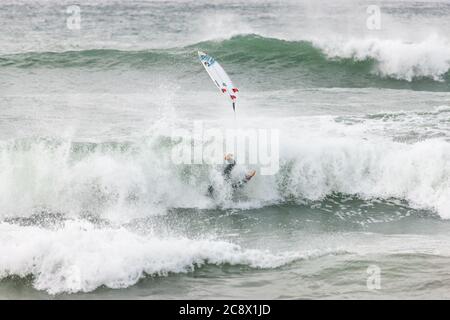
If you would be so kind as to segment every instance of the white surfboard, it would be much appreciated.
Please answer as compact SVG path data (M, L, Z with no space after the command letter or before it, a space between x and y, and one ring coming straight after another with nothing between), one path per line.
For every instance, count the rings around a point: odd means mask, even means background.
M233 84L231 80L228 75L218 62L213 58L204 52L198 51L198 55L201 62L207 72L215 84L219 89L223 93L229 96L233 104L233 110L235 109L235 105L237 98L237 92L239 91Z

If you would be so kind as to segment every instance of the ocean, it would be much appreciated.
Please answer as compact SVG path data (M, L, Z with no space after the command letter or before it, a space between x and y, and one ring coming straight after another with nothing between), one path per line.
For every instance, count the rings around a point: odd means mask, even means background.
M449 1L375 1L294 1L274 0L86 1L3 0L0 5L0 299L446 299L450 298L450 7ZM183 143L174 138L174 131L195 135L190 142L204 147L214 142L195 139L196 126L221 132L232 130L277 133L270 149L276 157L276 171L262 175L261 164L242 161L235 168L235 178L254 168L258 174L241 189L234 192L222 175L223 165L210 162L175 163L172 150ZM224 67L239 90L235 116L229 100L216 89L198 59L197 50L206 51ZM206 192L211 183L217 189L214 198Z

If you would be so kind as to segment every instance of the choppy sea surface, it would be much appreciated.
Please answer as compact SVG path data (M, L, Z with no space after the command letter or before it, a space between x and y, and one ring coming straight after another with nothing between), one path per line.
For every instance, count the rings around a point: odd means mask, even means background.
M446 1L379 1L381 23L378 31L367 27L369 1L348 1L78 1L80 28L68 27L70 1L7 0L0 3L0 299L25 298L54 299L164 299L185 298L331 299L450 298L450 4ZM174 129L191 130L199 121L207 128L271 129L279 132L279 171L272 175L258 175L236 194L225 184L220 165L174 163L171 159ZM228 101L221 96L198 61L197 50L207 51L220 62L240 89L236 120ZM221 194L212 198L205 192L212 182ZM242 163L236 167L237 175L253 167Z

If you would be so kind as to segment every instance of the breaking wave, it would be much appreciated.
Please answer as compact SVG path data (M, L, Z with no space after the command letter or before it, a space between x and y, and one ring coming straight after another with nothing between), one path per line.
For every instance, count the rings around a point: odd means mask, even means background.
M197 48L213 52L215 56L229 66L227 69L232 73L239 73L239 79L254 79L255 75L264 80L255 82L258 86L283 87L290 87L294 84L303 86L334 87L366 87L399 88L436 91L449 91L450 45L446 40L436 36L432 36L420 42L404 42L400 40L386 40L365 38L339 41L326 41L319 39L313 39L306 41L288 41L272 38L267 38L256 35L242 35L219 41L208 41L181 48L135 51L124 51L109 49L102 49L60 52L32 52L0 56L0 67L34 68L38 67L55 68L81 68L96 70L120 68L145 69L171 73L175 71L183 73L185 78L195 82L191 77L199 71L196 55ZM239 65L239 70L233 70L233 64Z
M122 220L163 213L169 208L206 208L242 206L259 207L289 201L320 200L335 192L356 195L363 198L400 199L408 201L414 207L435 210L442 218L450 218L449 204L450 172L450 146L446 133L446 120L448 108L441 107L432 113L408 113L400 119L398 114L382 114L351 118L325 116L292 118L275 120L265 119L273 124L277 121L279 127L295 128L295 130L280 132L279 160L280 170L274 175L260 176L242 192L249 200L236 201L231 196L231 190L223 188L223 197L212 199L206 193L209 184L214 183L222 188L224 183L220 166L203 165L178 165L173 163L171 156L172 147L176 142L171 140L170 133L156 130L149 137L127 142L79 142L68 139L34 138L15 139L0 142L0 218L15 216L28 216L41 209L77 216L85 213L105 218ZM420 131L420 125L429 120L434 123ZM220 123L210 122L212 126L220 128ZM265 121L257 119L259 125ZM246 170L244 165L238 171Z

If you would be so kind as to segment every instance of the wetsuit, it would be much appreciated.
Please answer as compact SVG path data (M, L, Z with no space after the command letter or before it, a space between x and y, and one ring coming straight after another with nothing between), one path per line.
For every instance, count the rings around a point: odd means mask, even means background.
M227 165L225 167L223 173L224 178L227 182L231 180L231 173L236 164L236 162L233 158L232 160L229 160ZM232 189L236 189L248 181L243 182L241 181L238 182L232 185ZM211 195L213 195L214 189L212 185L211 184L208 188L208 193ZM236 188L235 186L236 184Z
M232 161L228 161L228 163L224 169L223 174L224 177L226 181L229 181L231 178L231 172L235 166L236 165L236 161L234 160L230 160Z

